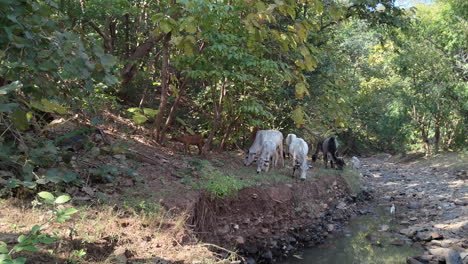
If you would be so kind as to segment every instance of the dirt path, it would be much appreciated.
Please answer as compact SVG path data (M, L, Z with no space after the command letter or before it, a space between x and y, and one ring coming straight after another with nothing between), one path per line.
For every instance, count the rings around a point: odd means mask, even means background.
M389 211L393 203L396 210L395 214L396 220L401 226L400 230L393 230L411 238L415 246L422 247L425 251L424 255L413 258L409 258L407 263L468 263L468 185L466 168L468 162L448 160L433 160L433 162L421 162L405 163L395 162L391 156L386 154L362 159L362 172L365 183L375 192L376 203L388 206Z

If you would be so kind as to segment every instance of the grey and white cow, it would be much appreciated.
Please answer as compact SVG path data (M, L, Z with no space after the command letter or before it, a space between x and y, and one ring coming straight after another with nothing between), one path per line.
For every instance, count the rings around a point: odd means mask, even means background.
M301 170L300 171L300 178L301 180L305 180L307 175L307 171L309 167L307 163L307 159L308 147L307 143L301 138L293 138L290 145L289 146L289 153L292 158L292 162L293 170L292 175L294 178L294 174L297 169Z
M263 145L265 141L272 141L276 146L276 150L279 155L279 159L281 162L281 166L285 167L284 166L284 158L282 154L283 152L283 137L282 133L276 130L259 130L256 135L256 137L253 143L249 149L245 151L245 155L244 164L245 166L249 166L251 164L260 156Z
M276 143L270 140L267 140L263 142L261 153L257 163L258 163L257 169L257 173L259 173L263 171L268 172L271 166L277 167L277 164L279 157Z

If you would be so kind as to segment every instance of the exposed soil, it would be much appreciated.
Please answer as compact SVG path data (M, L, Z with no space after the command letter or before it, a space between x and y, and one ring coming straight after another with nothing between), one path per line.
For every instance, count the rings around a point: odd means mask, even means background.
M299 248L313 246L324 241L330 232L339 230L356 211L356 201L368 199L369 197L350 195L350 191L344 179L330 170L330 175L302 183L278 185L266 188L254 187L241 190L235 198L221 200L217 199L213 200L206 195L202 196L195 209L193 220L195 229L202 240L229 248L238 249L240 254L245 257L248 263L261 262L268 263L277 260L294 252Z
M467 173L468 161L466 157L452 153L426 160L416 159L418 160L407 159L400 162L385 154L363 159L363 166L362 171L366 184L375 191L378 204L388 206L389 211L393 203L395 207L395 213L396 221L404 228L394 231L409 237L413 242L413 246L422 247L425 251L424 255L408 259L408 263L418 264L423 263L468 263L468 181Z

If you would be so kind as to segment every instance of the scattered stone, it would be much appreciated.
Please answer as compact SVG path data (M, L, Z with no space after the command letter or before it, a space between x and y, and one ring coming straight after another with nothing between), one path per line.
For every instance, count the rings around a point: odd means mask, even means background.
M328 224L327 227L327 231L330 232L334 231L335 227L333 224Z
M299 259L299 260L303 260L303 257L299 255L293 255L293 257Z
M266 260L271 261L273 259L273 255L271 251L269 250L268 250L262 254L262 258L264 258Z
M443 239L443 235L437 232L433 232L429 235L431 235L431 238L435 240L439 240Z
M341 202L336 206L337 209L341 209L342 210L346 209L347 205L345 204L347 203Z
M234 224L233 227L236 231L237 230L239 229L239 225L238 224Z
M408 220L412 221L416 221L417 219L417 217L412 217Z
M407 206L408 208L413 209L417 209L421 207L421 206L419 202L411 201Z
M379 231L385 232L385 231L389 230L389 226L387 225L383 225L381 226Z
M458 251L456 250L451 249L447 254L447 256L445 258L446 264L463 264L463 261Z
M238 236L235 240L238 245L242 245L245 244L245 238L241 236Z
M250 257L248 257L246 261L246 264L256 264L256 262L254 258Z
M401 229L399 232L404 235L411 238L416 232L417 231L411 228L404 228L406 229Z
M402 246L406 243L401 239L396 239L398 240L394 240L390 242L391 245L398 246Z
M407 264L423 264L423 263L419 261L412 257L408 257L406 261Z
M261 229L262 233L266 234L267 233L268 233L269 230L267 228L263 228Z
M445 258L448 254L451 249L445 248L431 248L428 250L430 254L435 256Z
M219 228L218 229L218 233L221 234L227 234L230 230L229 226L227 225L225 225Z
M414 237L415 240L418 241L431 241L432 239L431 233L426 231L422 231L424 232L417 232L417 233Z

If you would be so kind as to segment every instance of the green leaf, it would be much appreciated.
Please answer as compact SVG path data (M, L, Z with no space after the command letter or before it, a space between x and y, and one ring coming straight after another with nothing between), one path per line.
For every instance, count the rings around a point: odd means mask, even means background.
M50 111L55 112L59 114L66 114L68 113L67 109L59 104L55 103L56 102L49 101L46 99L41 99L41 102L43 106L47 109L50 109Z
M74 214L78 212L78 210L74 208L68 208L64 210L64 214L66 215L70 215Z
M4 104L0 104L0 113L5 112L10 112L19 106L19 104L15 103L8 103Z
M146 122L148 120L147 117L139 113L134 113L133 120L136 124L142 124Z
M25 264L27 260L26 258L22 257L18 258L17 258L13 260L12 260L11 264Z
M302 107L297 107L292 113L292 118L298 128L299 128L304 124L305 124L304 116L304 112Z
M22 83L18 81L15 81L11 83L4 86L0 87L0 95L5 95L14 90L19 89L23 87L23 85Z
M31 230L32 233L34 234L38 232L41 228L42 227L38 225L34 225Z
M127 111L132 113L139 112L141 113L141 109L137 107L135 107L127 109Z
M24 111L20 109L16 109L11 115L11 120L15 127L22 131L24 131L28 129L29 127L29 123L27 119L27 113Z
M0 242L0 253L8 253L9 251L7 247L7 244L5 242L1 241Z
M58 197L57 198L54 203L57 204L62 204L68 202L71 198L70 196L66 195L62 195Z
M296 98L301 99L306 95L309 95L309 93L306 87L306 84L301 82L301 83L296 84L295 89L295 94Z
M28 237L25 235L20 235L17 239L18 242L21 243L24 241L26 241L24 240Z
M117 60L115 56L108 54L104 54L100 56L101 64L107 69L108 69L115 65Z
M43 191L39 193L38 192L38 196L46 200L47 201L54 201L55 197L52 193L44 191Z
M159 110L157 110L149 108L143 108L143 111L145 115L153 118L158 114Z

